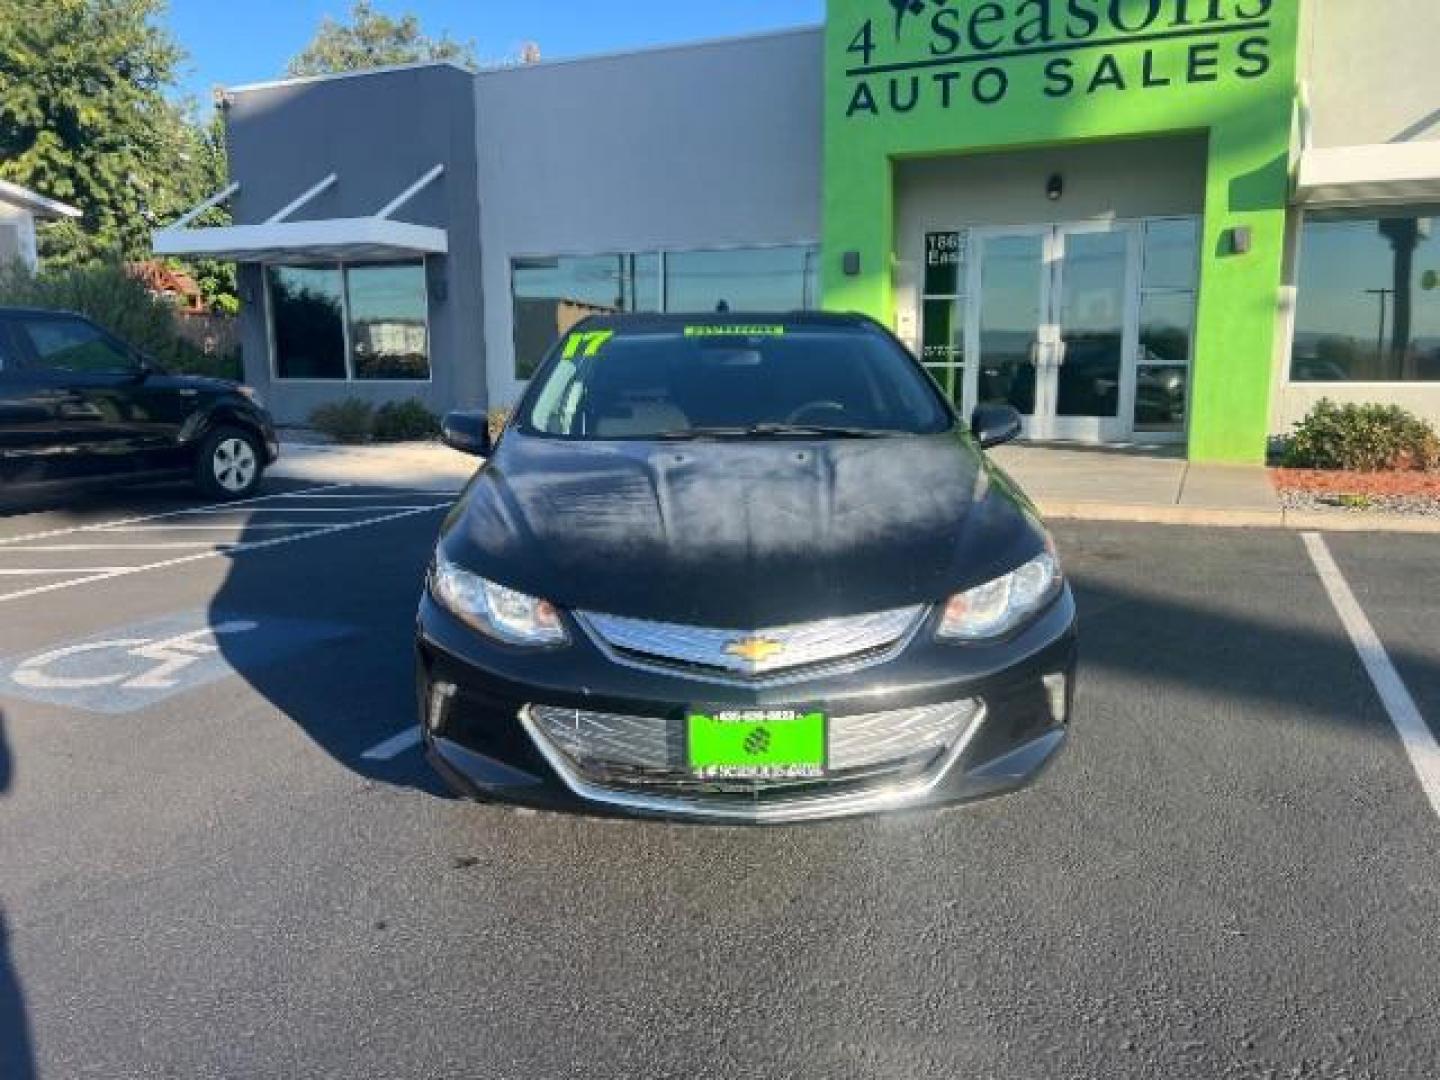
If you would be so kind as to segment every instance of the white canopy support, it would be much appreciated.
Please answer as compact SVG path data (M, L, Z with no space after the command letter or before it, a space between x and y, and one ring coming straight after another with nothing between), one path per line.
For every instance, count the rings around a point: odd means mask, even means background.
M68 204L47 197L17 184L0 180L0 202L15 206L38 218L67 218L76 219L83 216L81 210Z
M291 221L290 217L338 182L338 174L332 172L262 223L205 228L187 228L199 215L235 193L240 187L236 182L191 211L174 224L153 234L153 249L157 255L192 256L249 263L284 262L382 261L445 254L449 249L446 229L393 220L392 216L444 173L444 165L436 165L373 216Z
M338 174L333 172L320 181L266 220L266 224L276 224L284 221L332 186L338 181Z
M1440 141L1411 142L1327 148L1306 147L1301 156L1296 186L1296 202L1308 208L1412 205L1440 203Z
M384 261L447 253L449 236L441 229L370 217L287 222L182 230L160 230L153 235L153 247L156 255L191 256L247 263L286 262Z
M219 192L211 196L183 215L168 228L172 230L180 230L185 228L208 210L227 200L240 190L240 183L232 182Z
M376 214L378 219L388 219L403 206L445 173L445 165L437 164L428 171L414 183L408 187Z

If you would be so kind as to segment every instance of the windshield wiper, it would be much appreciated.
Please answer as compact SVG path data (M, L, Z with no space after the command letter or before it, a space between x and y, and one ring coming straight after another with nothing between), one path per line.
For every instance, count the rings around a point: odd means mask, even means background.
M869 439L889 437L899 432L838 426L774 423L761 423L747 426L721 427L701 427L671 431L658 434L655 438L676 441L715 438L781 438L798 437L850 439Z

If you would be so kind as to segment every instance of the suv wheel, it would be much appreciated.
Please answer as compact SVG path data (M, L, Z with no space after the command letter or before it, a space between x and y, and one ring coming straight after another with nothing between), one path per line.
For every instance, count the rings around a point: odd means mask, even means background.
M196 460L196 483L206 495L219 500L229 500L247 497L258 488L263 474L262 453L259 441L253 434L239 427L221 427L212 432L202 441Z

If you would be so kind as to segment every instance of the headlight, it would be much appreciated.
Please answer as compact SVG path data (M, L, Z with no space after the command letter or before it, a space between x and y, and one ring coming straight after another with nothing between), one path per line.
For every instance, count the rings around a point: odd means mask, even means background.
M263 399L257 390L250 386L242 384L236 387L237 392L248 399L256 406L263 409L265 407Z
M436 601L457 617L482 633L506 644L542 647L566 644L568 637L555 607L547 601L528 596L457 567L438 552L431 580L431 591Z
M1011 573L953 597L947 602L937 635L942 639L971 642L987 640L1003 636L1020 625L1050 602L1061 589L1062 577L1054 552L1046 552Z

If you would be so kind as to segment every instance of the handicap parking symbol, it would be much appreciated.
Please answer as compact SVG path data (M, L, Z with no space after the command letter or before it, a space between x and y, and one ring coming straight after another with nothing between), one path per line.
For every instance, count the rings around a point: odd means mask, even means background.
M216 617L213 613L192 612L141 623L0 662L0 694L90 711L115 714L132 712L299 651L305 647L349 635L346 627L289 618Z

